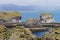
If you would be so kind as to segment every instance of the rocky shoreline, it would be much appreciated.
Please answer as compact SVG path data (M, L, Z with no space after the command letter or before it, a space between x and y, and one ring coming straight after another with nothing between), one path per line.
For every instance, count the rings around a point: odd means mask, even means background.
M0 40L37 40L36 36L31 33L31 31L28 28L22 28L22 26L17 26L9 30L9 29L6 28L3 28L3 26L0 28ZM4 29L4 30L3 30Z
M60 27L59 28L53 28L51 27L51 29L43 35L42 37L39 37L39 38L36 35L33 35L31 31L45 31L47 29L43 28L43 26L41 25L41 23L49 23L50 21L51 23L55 21L53 20L52 16L50 14L47 14L47 17L46 17L46 14L43 14L42 16L40 16L41 17L41 19L36 19L36 18L30 18L25 22L25 24L23 23L23 25L21 25L22 24L22 21L21 21L21 15L18 12L0 12L0 40L60 40ZM33 28L33 29L29 29L29 28ZM40 21L40 20L42 20ZM49 19L50 19L50 20ZM48 20L49 20L49 21ZM42 21L42 22L41 21ZM41 23L40 23L41 22ZM41 29L42 28L42 29Z
M60 28L51 28L51 30L50 31L45 33L41 38L40 40L60 40Z

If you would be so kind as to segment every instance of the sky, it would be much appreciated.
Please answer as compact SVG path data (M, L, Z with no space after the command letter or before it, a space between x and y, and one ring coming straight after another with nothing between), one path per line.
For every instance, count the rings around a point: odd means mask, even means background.
M29 5L33 6L31 5L40 6L50 6L48 7L52 6L52 7L56 6L60 6L60 0L0 0L0 5L5 4L13 4L26 6L31 6Z
M13 4L19 6L39 6L41 8L45 8L52 9L56 10L54 9L59 9L60 7L60 0L0 0L0 5L7 4Z

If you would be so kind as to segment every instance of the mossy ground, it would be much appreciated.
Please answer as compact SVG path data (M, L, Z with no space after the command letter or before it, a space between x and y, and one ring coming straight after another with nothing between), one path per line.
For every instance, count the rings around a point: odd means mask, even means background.
M43 35L41 38L41 40L60 40L60 28L51 28L51 30Z
M25 28L22 28L18 26L15 27L11 29L7 29L5 32L1 32L0 35L0 40L39 40L35 37L34 37L30 31L28 32L29 29ZM27 31L26 32L26 30L27 30Z

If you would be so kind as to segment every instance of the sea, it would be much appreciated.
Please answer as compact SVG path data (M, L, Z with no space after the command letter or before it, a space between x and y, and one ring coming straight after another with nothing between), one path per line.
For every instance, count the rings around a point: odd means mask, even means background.
M45 12L41 11L43 12L39 11L20 11L20 15L22 15L22 22L27 22L25 21L29 18L36 18L40 19L40 14L42 13L46 13L46 10ZM57 21L59 24L60 20L60 12L58 11L51 11L47 12L50 13L53 17L56 23ZM41 37L43 35L45 35L43 34L47 31L44 32L45 31L40 32L34 32L32 33L38 37Z

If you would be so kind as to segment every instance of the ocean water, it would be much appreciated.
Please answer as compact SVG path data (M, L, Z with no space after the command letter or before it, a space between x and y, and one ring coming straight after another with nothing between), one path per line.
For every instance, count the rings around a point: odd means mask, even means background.
M36 11L22 11L20 12L22 16L22 21L24 22L29 18L40 18L40 14L44 12ZM60 12L58 11L49 11L49 13L53 15L55 22L60 22ZM39 37L40 37L46 32L34 32L33 34Z
M40 18L40 14L44 12L36 11L22 11L20 12L22 16L22 21L24 21L24 22L29 18ZM49 10L49 13L53 15L55 22L60 22L60 12L58 11L52 11L50 12Z
M45 32L48 32L46 31L44 32L34 32L32 33L38 37L42 37L40 36L44 35Z

